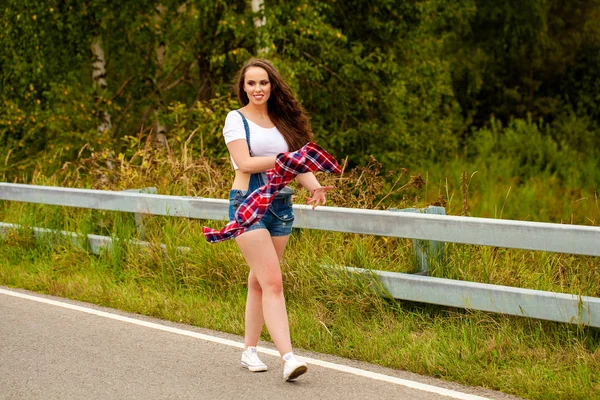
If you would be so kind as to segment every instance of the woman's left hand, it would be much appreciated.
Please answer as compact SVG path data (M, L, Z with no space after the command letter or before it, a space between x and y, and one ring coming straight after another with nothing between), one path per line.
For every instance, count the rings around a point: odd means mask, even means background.
M326 192L334 188L334 186L324 186L316 189L312 192L312 196L311 197L307 197L307 203L308 205L312 204L312 208L313 210L319 205L324 205L326 202Z

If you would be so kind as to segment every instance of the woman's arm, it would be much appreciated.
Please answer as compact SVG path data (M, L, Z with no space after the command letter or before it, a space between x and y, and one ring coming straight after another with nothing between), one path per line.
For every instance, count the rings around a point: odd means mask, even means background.
M307 172L309 173L298 174L296 178L296 180L312 194L316 189L321 187L320 183L318 181L315 176L313 172Z
M314 210L318 205L322 205L326 204L326 192L334 188L333 186L321 186L313 173L309 172L310 173L297 174L296 180L311 193L311 197L307 197L307 204L312 204Z
M275 156L263 157L252 157L249 155L249 151L247 143L245 139L241 140L230 141L227 146L231 156L241 172L248 173L254 173L263 172L274 167L276 158Z

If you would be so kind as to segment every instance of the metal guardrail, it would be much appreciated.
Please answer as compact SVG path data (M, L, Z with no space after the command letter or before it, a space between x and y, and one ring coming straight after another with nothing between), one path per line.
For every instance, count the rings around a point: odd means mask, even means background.
M9 231L16 230L31 229L37 238L43 237L52 239L58 235L62 236L66 240L75 246L89 249L90 252L94 254L101 254L102 250L112 247L113 242L113 238L94 234L88 234L86 238L87 242L87 247L83 246L82 239L84 238L80 234L73 232L36 227L25 227L20 225L0 222L0 237L6 237ZM146 247L150 247L151 243L146 241L136 240L133 243L141 248ZM190 251L190 247L179 247L178 249L183 252ZM161 243L160 248L166 251L167 246Z
M401 274L392 272L367 270L347 267L347 270L357 273L372 273L376 275L391 296L398 299L476 310L561 322L571 323L596 327L600 327L600 298L497 285L407 274Z
M596 227L496 219L405 213L394 213L386 211L322 206L313 211L310 206L294 205L295 216L294 227L353 233L491 246L584 255L600 256L600 228ZM4 183L0 183L0 200L6 200L107 210L214 220L227 220L228 201L217 199L94 190Z
M425 214L399 213L384 211L329 207L320 207L313 211L310 206L294 205L296 216L294 227L333 231L502 247L596 256L600 256L600 228L596 227ZM428 303L531 317L541 319L600 327L600 298L508 287L381 271L370 271L378 276L386 288L395 298ZM0 183L0 200L5 200L86 208L225 221L227 217L228 200L159 195L128 192L120 192ZM348 268L351 272L365 272L359 269Z

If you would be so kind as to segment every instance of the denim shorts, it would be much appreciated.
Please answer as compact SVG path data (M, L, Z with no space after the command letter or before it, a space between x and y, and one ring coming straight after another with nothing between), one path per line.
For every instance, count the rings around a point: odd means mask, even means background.
M284 195L278 194L272 202L268 210L260 220L246 229L247 232L257 229L267 229L271 236L286 236L292 234L292 227L294 219L294 215L292 207L291 195ZM242 202L246 199L248 192L244 190L234 190L230 190L229 201L229 219L233 221L235 212Z

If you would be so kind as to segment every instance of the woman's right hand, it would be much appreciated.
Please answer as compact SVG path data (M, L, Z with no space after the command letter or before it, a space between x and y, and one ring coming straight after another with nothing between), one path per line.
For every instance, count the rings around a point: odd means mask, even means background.
M334 186L322 186L311 191L311 197L307 197L307 203L308 205L312 204L313 211L318 205L326 205L326 193L334 188Z

